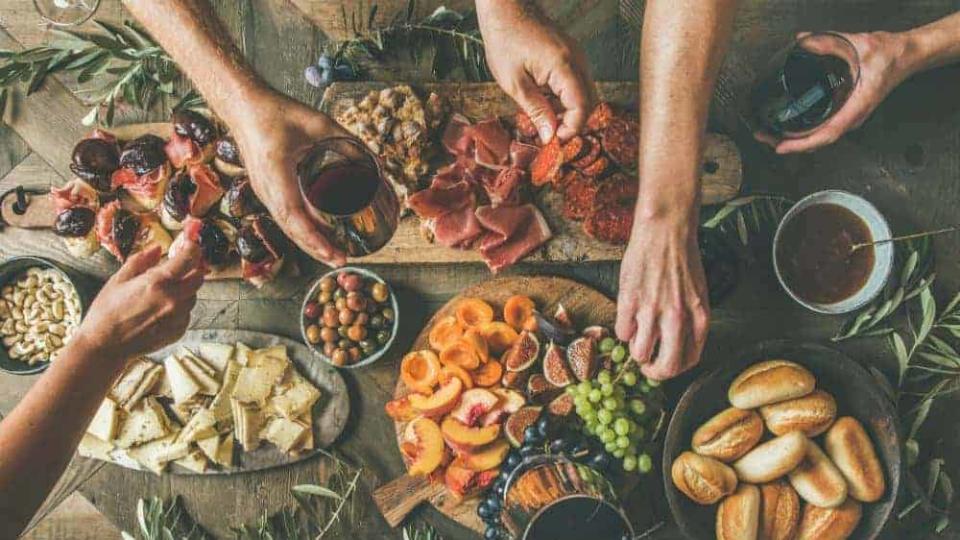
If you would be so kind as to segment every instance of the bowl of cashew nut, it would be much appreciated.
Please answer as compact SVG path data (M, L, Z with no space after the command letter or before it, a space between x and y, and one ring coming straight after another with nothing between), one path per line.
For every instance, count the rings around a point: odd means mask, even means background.
M0 263L0 370L19 375L35 374L44 370L57 356L73 335L80 323L86 306L85 297L71 272L51 261L36 257L15 257Z

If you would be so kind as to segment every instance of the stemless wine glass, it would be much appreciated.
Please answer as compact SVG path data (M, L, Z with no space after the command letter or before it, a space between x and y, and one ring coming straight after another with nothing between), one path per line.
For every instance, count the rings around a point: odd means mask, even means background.
M841 108L858 83L860 75L860 60L856 49L852 43L840 34L829 32L817 32L801 37L775 55L750 95L754 131L766 133L778 139L804 137L815 131Z
M298 166L300 188L309 213L318 222L330 241L351 257L359 257L376 252L389 242L398 226L400 206L396 193L383 175L379 159L361 142L351 137L333 137L321 141L312 148Z
M35 8L44 20L44 21L57 26L72 26L79 25L88 20L96 11L100 4L100 0L34 0Z

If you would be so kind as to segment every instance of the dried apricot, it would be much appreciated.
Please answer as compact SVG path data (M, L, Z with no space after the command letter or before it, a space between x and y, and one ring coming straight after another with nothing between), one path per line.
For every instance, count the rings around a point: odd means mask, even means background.
M438 380L441 367L439 359L433 351L424 350L410 352L403 359L401 363L401 380L410 388L415 391L430 394Z
M480 329L480 333L487 343L491 353L499 355L508 349L515 342L518 337L518 333L509 325L503 322L495 321L483 325Z
M441 352L439 357L442 364L446 365L453 364L467 370L471 370L479 367L481 363L481 359L473 344L463 338L461 338Z
M448 316L442 318L434 324L429 333L429 341L431 348L438 352L443 350L463 336L464 329L455 316Z
M440 384L445 384L450 379L455 377L460 379L465 389L469 389L473 388L474 384L473 378L470 373L458 365L450 363L444 365L441 370L439 377Z
M473 382L478 386L489 387L499 384L503 373L503 366L498 360L491 360L472 372Z
M520 295L516 295L509 298L505 304L504 309L504 319L507 324L517 331L521 330L525 321L532 316L535 309L535 305L532 299L526 296Z
M494 316L493 308L489 304L478 298L464 298L456 305L455 312L457 320L465 327L477 327L493 320Z
M478 355L482 363L486 363L490 358L490 353L488 344L478 328L471 328L464 334L463 339L470 343L474 348Z

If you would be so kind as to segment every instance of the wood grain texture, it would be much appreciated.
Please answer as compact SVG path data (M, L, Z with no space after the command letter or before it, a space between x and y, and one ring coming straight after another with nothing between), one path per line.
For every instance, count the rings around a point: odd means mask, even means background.
M493 306L497 320L503 320L503 308L508 298L515 295L525 295L533 299L538 309L544 313L553 313L561 303L571 316L576 328L583 328L593 325L601 325L612 328L616 315L616 305L612 300L593 288L565 278L539 276L535 277L514 277L494 279L469 287L451 299L433 315L417 336L410 350L429 349L429 331L439 319L453 314L458 302L465 298L480 298ZM478 498L461 499L446 489L430 492L424 488L404 490L410 481L402 480L392 491L394 496L389 499L390 506L380 506L390 522L399 518L402 510L412 509L412 502L428 501L442 513L461 524L478 532L482 532L485 526L476 514ZM394 393L395 398L407 395L410 391L398 376ZM406 423L396 422L395 427L398 450ZM409 499L402 497L405 492Z

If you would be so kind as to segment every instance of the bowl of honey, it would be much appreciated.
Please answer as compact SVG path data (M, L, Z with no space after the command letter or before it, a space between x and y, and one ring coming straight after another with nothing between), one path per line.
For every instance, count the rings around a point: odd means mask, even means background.
M890 228L885 218L869 201L855 194L838 190L828 190L812 194L799 201L784 216L777 229L773 245L773 263L778 280L787 293L800 304L816 312L827 314L842 314L856 311L874 299L884 288L893 270L894 250L892 243L875 243L892 238Z

